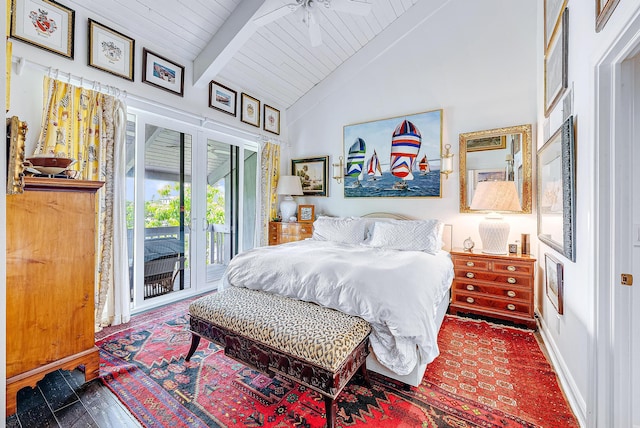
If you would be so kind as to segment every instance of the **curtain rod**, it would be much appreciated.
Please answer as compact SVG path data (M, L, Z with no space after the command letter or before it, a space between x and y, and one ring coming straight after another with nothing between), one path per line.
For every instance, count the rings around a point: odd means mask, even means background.
M125 90L121 90L115 86L102 84L96 80L85 79L84 77L75 75L69 72L64 72L57 68L49 67L22 57L13 56L11 61L16 63L16 74L20 76L26 64L31 68L47 73L49 77L53 77L57 79L61 75L67 78L69 83L79 84L80 86L120 98L123 100L127 98L142 103L159 107L199 121L202 128L208 123L234 131L245 135L249 138L259 142L271 141L283 145L289 146L288 142L263 134L255 133L223 123L207 117L195 114L142 97L136 95L130 94ZM103 90L103 86L107 88L107 91Z

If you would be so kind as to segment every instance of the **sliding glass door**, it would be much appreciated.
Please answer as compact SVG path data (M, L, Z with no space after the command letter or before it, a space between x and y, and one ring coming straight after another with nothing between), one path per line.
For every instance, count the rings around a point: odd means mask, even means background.
M225 135L176 122L164 121L139 113L129 116L127 162L127 212L132 305L134 310L155 306L216 287L230 259L240 250L253 247L253 237L255 233L256 203L257 148L233 137L224 142Z

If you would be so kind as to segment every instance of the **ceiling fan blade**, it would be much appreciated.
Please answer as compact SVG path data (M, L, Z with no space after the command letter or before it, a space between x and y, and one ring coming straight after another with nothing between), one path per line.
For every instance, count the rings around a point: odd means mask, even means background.
M292 3L281 6L266 13L258 17L253 19L254 23L259 26L263 26L278 19L287 15L293 12L302 5L300 4Z
M365 16L371 11L371 3L363 0L330 0L330 9L341 12Z
M322 44L322 40L320 26L316 18L313 13L309 13L307 23L311 44L312 47L316 47Z

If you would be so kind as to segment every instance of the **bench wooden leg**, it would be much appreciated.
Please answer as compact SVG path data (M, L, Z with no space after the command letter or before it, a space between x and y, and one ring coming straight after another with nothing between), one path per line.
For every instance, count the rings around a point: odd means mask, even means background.
M337 411L337 405L334 399L328 396L325 396L325 409L327 424L327 428L333 428L335 425L335 419Z
M186 357L185 356L185 361L189 361L195 352L199 344L201 338L199 335L192 333L192 340L190 348Z
M368 375L368 371L366 368L366 364L367 363L363 362L359 369L363 378L364 384L366 386L371 389L371 385L370 380Z

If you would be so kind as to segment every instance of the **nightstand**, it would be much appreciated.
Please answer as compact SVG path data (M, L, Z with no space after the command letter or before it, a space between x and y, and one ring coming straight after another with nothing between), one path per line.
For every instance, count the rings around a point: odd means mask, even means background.
M533 329L537 327L534 315L534 292L535 258L525 255L494 255L482 253L478 250L474 252L468 252L461 249L455 249L450 252L454 266L455 275L451 290L451 302L448 313L471 313L506 320L518 324L522 324Z
M269 245L276 245L288 242L297 241L312 237L313 231L313 224L309 222L308 223L294 222L270 222L269 227Z

